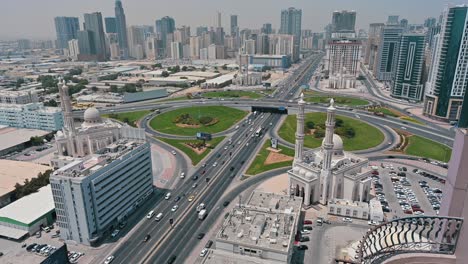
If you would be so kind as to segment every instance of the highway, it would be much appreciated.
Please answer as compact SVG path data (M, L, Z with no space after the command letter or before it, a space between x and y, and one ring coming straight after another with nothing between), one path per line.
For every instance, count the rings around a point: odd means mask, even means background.
M196 235L209 227L219 214L222 209L221 197L233 179L241 174L241 168L255 153L261 139L272 126L276 125L280 118L280 114L260 113L256 115L250 114L247 118L252 120L252 126L243 122L237 130L231 130L230 141L226 140L219 144L203 162L206 166L199 165L193 175L188 175L178 183L175 189L171 191L172 197L168 200L158 200L154 207L155 215L163 213L163 219L158 222L153 219L143 219L141 225L113 253L115 257L114 263L165 263L172 255L177 256L176 263L182 263L186 256L197 242ZM307 60L295 70L303 73L290 75L295 80L286 80L286 83L295 83L290 87L280 87L276 95L281 99L286 100L293 98L302 84L307 83L322 57L316 56ZM163 111L167 108L186 107L191 104L213 104L212 101L191 101L180 104L172 102L158 104L157 108ZM156 105L134 105L112 110L104 109L103 113L126 111L129 107L131 111L143 109L154 109ZM208 217L203 221L197 220L196 207L201 202L206 204L208 211ZM256 136L255 131L260 127L264 128L260 136ZM143 242L144 237L149 234L152 238L147 242ZM148 131L147 122L142 122L142 127ZM176 204L180 207L175 211L170 210ZM191 203L188 199L193 194L195 198ZM169 219L174 219L173 228L169 223ZM251 101L253 106L261 101ZM198 180L193 180L192 176L198 176ZM174 201L175 197L180 197L180 201ZM221 104L227 101L213 102Z

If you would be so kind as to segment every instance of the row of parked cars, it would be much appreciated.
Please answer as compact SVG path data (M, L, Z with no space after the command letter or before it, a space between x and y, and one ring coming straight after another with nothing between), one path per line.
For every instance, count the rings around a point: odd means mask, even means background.
M374 185L376 197L380 202L381 203L383 212L389 212L391 211L389 207L388 202L386 198L385 194L383 190L383 186L381 182L380 181L379 173L377 170L373 170L375 171L372 171L372 181Z
M422 188L428 199L431 204L432 208L435 210L437 215L438 215L438 211L440 208L440 204L442 196L442 190L441 190L437 188L431 188L426 181L422 180L418 182L421 188Z
M394 186L394 191L397 198L400 206L405 214L409 214L422 215L424 214L424 210L422 210L419 202L413 190L406 186L411 186L410 182L407 180L406 176L399 176L399 178L394 180L394 177L392 177L392 181Z
M304 220L302 230L298 230L295 240L297 245L300 242L305 242L310 241L310 237L305 235L307 235L310 234L312 229L312 224L313 224L312 220ZM298 245L297 248L299 250L307 250L309 246L305 245Z
M422 176L432 180L437 181L443 184L445 184L446 180L445 179L432 174L427 172L416 169L414 169L413 172L416 173L420 174Z
M46 257L55 252L56 248L57 247L46 244L40 244L35 243L28 245L26 248L27 251L35 253Z

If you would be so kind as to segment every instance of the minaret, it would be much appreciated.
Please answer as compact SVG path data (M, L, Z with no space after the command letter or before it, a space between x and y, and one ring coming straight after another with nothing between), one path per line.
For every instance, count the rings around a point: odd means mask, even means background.
M295 150L295 154L294 163L295 163L303 161L303 156L304 134L304 110L305 102L303 99L305 94L301 93L300 98L298 102L297 124L296 133Z
M335 115L336 109L334 106L334 101L335 100L331 99L329 108L327 110L327 114L325 138L322 145L323 159L322 170L321 174L322 188L321 193L322 191L321 204L327 204L328 199L330 196L330 182L332 173L331 172L331 166L333 154L333 148L334 146L333 139L335 123Z
M63 112L64 118L64 131L65 131L73 135L75 132L75 126L73 117L72 108L70 97L68 91L68 87L65 82L62 79L58 86L59 90L60 97L61 103L61 107Z

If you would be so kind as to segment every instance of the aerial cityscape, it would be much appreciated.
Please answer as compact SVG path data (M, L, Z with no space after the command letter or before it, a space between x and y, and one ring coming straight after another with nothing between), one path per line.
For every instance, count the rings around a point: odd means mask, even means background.
M468 3L438 1L346 1L270 3L262 1L214 4L212 0L166 2L141 0L135 1L61 2L7 1L0 15L0 263L17 264L171 263L210 264L361 264L468 264L468 232L463 221L468 214L468 82ZM152 13L155 5L162 7Z

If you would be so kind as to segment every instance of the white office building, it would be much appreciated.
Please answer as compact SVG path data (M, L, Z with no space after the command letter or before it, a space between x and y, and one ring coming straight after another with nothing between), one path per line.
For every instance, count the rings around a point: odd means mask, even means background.
M23 104L34 103L38 102L38 98L37 93L30 91L3 91L1 92L0 93L0 104Z
M325 60L326 68L329 73L329 88L339 89L354 88L356 87L356 79L359 73L359 69L361 52L361 42L356 39L332 39L327 45L327 52Z
M68 40L68 45L69 57L73 59L74 61L78 60L78 56L80 52L79 51L78 39L73 39L69 41Z
M60 108L52 107L44 107L42 103L31 103L20 105L10 104L0 104L0 125L5 125L13 127L45 130L52 131L60 130L63 126L63 117Z

